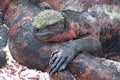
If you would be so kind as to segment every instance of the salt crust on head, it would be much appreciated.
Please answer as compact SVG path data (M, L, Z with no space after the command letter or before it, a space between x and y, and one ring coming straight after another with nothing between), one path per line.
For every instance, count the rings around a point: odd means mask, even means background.
M33 25L37 28L43 28L48 26L49 25L56 24L54 23L60 22L64 22L64 18L62 14L61 13L61 12L53 10L45 10L41 12L34 18L34 20Z

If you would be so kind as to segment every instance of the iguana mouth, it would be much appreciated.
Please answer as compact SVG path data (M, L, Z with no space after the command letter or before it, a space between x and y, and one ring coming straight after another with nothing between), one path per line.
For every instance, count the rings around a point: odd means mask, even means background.
M45 33L40 33L34 34L34 36L37 40L41 41L49 38L53 36L55 34L51 32L47 32Z

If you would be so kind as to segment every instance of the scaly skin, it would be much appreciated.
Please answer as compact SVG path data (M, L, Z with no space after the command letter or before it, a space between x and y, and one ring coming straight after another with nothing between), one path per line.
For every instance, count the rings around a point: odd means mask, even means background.
M32 26L32 20L36 14L40 12L40 11L33 12L32 9L24 7L19 7L15 8L16 6L15 4L13 3L12 3L9 8L6 14L5 20L6 18L6 20L10 25L10 44L11 50L13 53L14 58L19 62L25 65L27 65L32 64L34 67L33 63L37 62L36 64L38 64L42 65L40 61L39 63L38 60L44 62L44 60L43 60L39 60L43 58L38 58L41 57L37 55L42 54L38 52L41 51L43 54L45 51L46 55L47 53L52 53L48 51L47 50L53 51L49 48L45 48L49 46L50 47L54 50L59 47L52 43L44 43L44 45L35 40L31 32L33 27ZM100 28L101 28L106 24L106 26L104 27L108 27L108 25L112 25L113 27L112 32L115 29L116 32L120 31L119 30L119 23L116 18L113 18L112 21L109 17L105 16L109 14L100 13L92 13L94 12L89 13L85 12L81 13L78 13L66 11L67 12L63 12L68 15L66 15L66 19L68 19L69 25L70 23L68 31L64 33L65 34L68 35L64 38L62 38L62 35L64 34L60 34L61 35L60 39L57 39L56 36L55 36L48 40L55 40L53 41L59 40L61 41L61 38L63 41L67 39L67 40L76 38L78 35L82 36L84 34L83 38L84 37L89 35L87 34L90 34L94 36L99 39L102 39L102 37L104 42L106 40L107 42L106 38L105 40L103 35L101 38L100 36L102 35L99 35ZM94 16L97 21L100 21L98 22L93 22L93 21L89 19L88 20L86 15L88 15L92 17L93 14L96 16ZM76 15L83 15L79 18L78 16L74 17ZM88 30L87 30L83 27L88 27ZM99 16L103 18L100 18L98 16L98 14L101 15ZM74 19L78 17L79 19L80 20ZM35 55L36 53L36 56L34 57L31 55ZM49 60L46 59L45 61L47 61L48 63ZM34 62L31 61L31 58L34 61ZM22 4L16 5L17 7L18 6ZM26 5L27 4L23 4L25 7ZM95 33L96 31L97 30L98 30L97 33ZM93 34L97 34L98 34L97 36ZM73 20L72 22L69 20ZM103 19L104 21L103 23L102 21ZM114 23L110 23L113 22L114 20ZM13 24L10 24L11 22ZM26 57L25 58L25 59L22 58ZM94 28L97 27L99 28ZM109 36L108 39L109 41ZM36 46L38 47L33 47ZM46 51L43 50L45 49ZM30 59L30 64L29 62ZM42 69L41 66L40 68ZM106 22L105 24L104 22ZM79 26L78 24L79 22ZM90 30L89 28L90 26ZM117 29L118 31L116 31ZM110 34L112 34L111 32ZM104 35L106 35L105 33ZM45 56L47 57L47 55ZM21 12L23 13L20 13ZM89 22L91 23L88 23ZM77 27L74 27L75 26ZM82 27L84 28L81 28ZM108 32L109 34L109 31ZM71 32L73 33L70 33ZM28 40L29 39L31 40ZM30 46L27 46L28 45ZM49 56L50 54L48 55ZM28 56L25 56L26 55ZM48 58L49 59L50 57Z
M66 3L70 3L71 6L74 2L77 2L78 5L80 3L84 5L84 11L87 11L89 7L90 7L94 6L98 4L102 4L115 5L120 5L120 1L118 0L55 0L57 1L51 0L40 0L48 3L55 9L60 9L61 8L61 4L65 5Z
M103 49L102 52L105 53L119 53L120 47L119 49L120 43L119 45L120 39L119 40L120 35L119 33L120 31L120 18L116 16L111 15L107 13L102 12L102 13L95 12L81 12L67 11L67 10L62 12L68 24L67 23L67 28L65 31L65 32L58 34L54 36L49 39L45 40L45 42L41 42L35 39L33 33L33 28L34 28L32 23L33 23L35 17L39 14L41 10L39 6L35 6L33 5L29 2L24 1L18 2L15 0L13 0L5 14L5 22L10 29L9 33L10 39L10 41L9 46L12 53L12 55L16 61L30 68L35 68L43 71L47 71L49 68L49 62L51 57L51 53L69 43L68 41L72 39L74 43L74 39L78 40L76 43L82 44L81 39L81 38L88 37L96 38L99 41L101 41ZM51 4L51 0L50 3L49 0L47 0L45 1L49 3L56 9L58 9L60 8L54 5L56 4ZM107 1L108 2L104 2L104 0L103 0L100 2L98 0L98 4L101 3L103 3L112 4ZM85 1L84 3L86 4L90 1L86 0ZM88 8L84 8L85 10L86 11L87 11ZM93 5L91 4L89 4L91 5L86 7L89 7ZM71 45L71 47L73 47L78 48L76 47ZM93 1L93 3L94 3L96 4L97 3ZM114 4L120 4L118 3L114 2L116 3ZM113 51L111 48L112 45ZM33 4L37 4L39 3L35 3ZM57 2L59 0L55 1ZM91 44L87 45L90 46L90 45ZM85 50L87 50L86 47ZM115 44L110 44L113 43ZM78 50L79 52L79 47ZM78 0L80 1L82 0ZM80 39L80 43L79 41ZM109 49L108 47L109 45Z

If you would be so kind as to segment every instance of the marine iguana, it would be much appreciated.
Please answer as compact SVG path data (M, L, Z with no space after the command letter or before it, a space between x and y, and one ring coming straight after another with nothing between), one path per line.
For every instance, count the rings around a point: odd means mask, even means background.
M9 46L13 56L15 60L21 64L25 65L30 68L34 68L39 69L43 71L45 71L50 68L48 66L50 60L51 70L51 74L57 71L59 71L64 70L73 59L80 53L85 51L90 53L94 53L97 51L99 54L98 50L102 51L102 53L107 53L112 54L119 53L120 49L119 45L120 37L120 24L119 7L115 5L114 6L106 5L100 5L92 6L86 9L85 8L86 12L84 12L84 8L82 9L83 11L75 11L79 9L78 8L78 7L71 8L67 7L60 10L43 10L41 9L41 4L38 4L39 0L35 1L35 2L31 0L26 1L20 0L19 1L13 0L6 11L4 19L7 26L10 28L9 33L10 38L9 42ZM51 9L52 8L47 5L47 9ZM57 67L56 65L59 61L60 61L59 65ZM56 8L53 3L53 8ZM42 8L46 9L46 5L45 7L42 7ZM102 50L100 50L101 46L102 44ZM51 55L53 52L52 58L51 60ZM63 61L64 62L66 63L62 65ZM111 4L107 2L104 2L109 4ZM107 8L108 10L105 9ZM38 21L40 20L41 22ZM56 59L57 61L54 60Z

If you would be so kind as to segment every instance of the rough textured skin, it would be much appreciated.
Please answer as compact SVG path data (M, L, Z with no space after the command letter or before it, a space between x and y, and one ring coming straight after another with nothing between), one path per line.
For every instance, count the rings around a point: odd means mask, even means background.
M0 0L0 9L4 9L3 10L7 7L8 7L11 2L11 0Z
M39 6L36 6L32 7L34 6L29 4L31 3L27 3L19 4L25 1L20 2L20 3L16 1L16 2L11 3L11 6L10 4L9 8L6 13L6 17L5 18L8 25L9 28L10 26L9 36L10 34L10 43L9 45L13 56L15 60L19 61L18 62L31 68L35 68L39 69L43 71L47 70L48 66L48 62L50 58L50 53L51 55L52 50L56 49L58 47L53 43L40 43L36 40L31 32L32 32L33 28L32 24L33 20L32 22L33 17L40 12L40 10ZM45 65L43 64L46 63ZM21 5L23 6L20 6Z
M72 66L69 66L67 70L68 70L72 73L76 80L119 80L120 76L120 63L118 62L117 62L110 60L107 59L94 57L89 54L86 54L86 52L84 52L82 53L75 58L77 59L73 59L75 60L70 64ZM61 80L63 79L59 78L57 77L59 77L61 73L57 73L59 74L55 74L53 75L54 79ZM69 78L65 79L66 80L75 80L73 79L67 79ZM64 70L62 73L65 74Z
M68 25L69 25L67 30L66 30L62 33L61 34L57 34L51 38L47 39L49 40L44 40L45 43L45 41L48 42L55 42L71 40L72 39L85 37L89 36L94 37L99 40L101 41L102 45L102 53L107 53L106 55L110 56L114 54L119 53L120 47L117 46L119 46L120 34L119 35L120 31L120 25L119 18L120 20L119 13L115 16L110 13L110 14L104 12L98 13L100 12L82 12L78 13L70 11L64 11L65 15L64 16L66 20L67 23L68 21ZM111 18L112 17L114 18Z
M102 4L115 5L120 5L120 1L118 0L55 0L57 1L51 0L42 0L40 1L44 1L48 3L55 9L60 9L62 3L63 4L65 5L65 4L70 2L70 4L74 4L72 3L77 2L79 4L80 3L84 5L84 11L88 10L89 7L94 6L98 4Z
M69 68L72 74L75 76L76 80L81 80L79 79L84 80L119 80L120 78L120 63L118 62L113 61L102 58L100 58L94 57L88 54L83 53L81 54L73 61L71 66Z
M120 17L116 15L116 16L103 12L101 13L95 12L81 12L67 11L63 11L65 17L67 22L67 28L64 33L58 34L47 40L44 43L39 41L35 39L32 32L33 32L33 26L32 24L34 20L34 18L41 10L41 9L38 3L42 1L36 0L34 3L34 0L28 0L28 2L24 0L13 0L6 12L5 17L5 21L6 25L10 28L9 33L10 39L9 46L11 50L13 56L16 61L30 68L35 68L44 71L48 71L49 69L48 64L51 57L51 53L55 50L60 48L62 44L62 46L67 44L67 41L81 38L90 36L95 38L101 41L102 45L102 50L103 56L116 54L120 52ZM89 80L89 78L92 80L98 80L102 79L107 80L112 79L110 78L106 77L111 75L112 74L108 75L107 73L99 73L105 75L105 77L99 76L99 78L95 77L94 76L94 71L93 74L89 68L86 68L90 65L84 66L83 67L86 72L84 75L80 75L81 69L78 68L80 63L79 62L80 59L77 59L78 63L73 62L69 67L70 67L69 71L73 72L75 71L74 76L77 75L79 76L76 78L82 78L82 80ZM83 10L87 11L88 7L94 6L96 4L100 4L104 3L114 5L120 5L119 0L111 0L113 1L105 0L96 0L98 1L90 0L78 0L82 3L86 4L86 8ZM52 5L54 9L59 9L59 4L65 1L59 0L54 1L50 0L44 0ZM115 74L115 80L119 79L118 72L116 76ZM73 69L72 70L72 66L77 66ZM94 60L94 57L89 59ZM83 61L84 62L89 60L83 60ZM92 67L95 67L96 64ZM95 69L97 68L94 68L91 70ZM99 51L98 54L100 54ZM58 3L57 5L55 4ZM109 54L104 54L107 53ZM88 58L83 58L86 59ZM78 73L76 72L79 71Z

